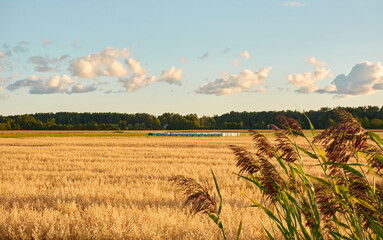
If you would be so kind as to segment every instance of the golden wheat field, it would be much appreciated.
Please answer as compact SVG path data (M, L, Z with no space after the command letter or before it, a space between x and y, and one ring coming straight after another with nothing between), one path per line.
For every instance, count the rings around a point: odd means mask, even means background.
M193 239L220 239L221 233L206 215L200 214L195 215L189 214L187 208L183 208L184 199L175 190L174 186L169 183L168 179L176 175L191 177L201 182L207 181L213 188L214 184L209 168L214 171L221 189L223 200L222 220L229 240L234 238L241 218L243 219L242 239L265 239L262 225L269 225L269 220L256 208L244 208L251 203L237 191L239 189L256 199L260 197L258 192L236 176L235 158L228 146L232 144L252 149L251 136L231 137L198 137L98 136L69 136L65 137L38 135L21 138L0 138L1 153L0 160L0 238L25 239ZM309 173L315 175L315 161L307 160L306 165Z

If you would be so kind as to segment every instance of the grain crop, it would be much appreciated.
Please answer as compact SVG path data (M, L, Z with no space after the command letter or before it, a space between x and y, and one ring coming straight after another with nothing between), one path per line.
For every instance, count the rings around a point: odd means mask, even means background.
M213 190L214 184L211 177L210 168L214 171L220 186L224 201L221 218L225 225L228 239L234 238L241 218L243 219L242 239L265 239L262 224L268 224L268 220L260 210L244 208L250 204L238 191L238 188L256 199L260 193L233 174L239 170L235 167L235 157L229 146L234 144L248 149L252 148L251 136L231 137L159 137L137 136L115 137L108 136L80 137L47 137L41 136L14 138L0 138L0 238L23 239L103 239L107 238L120 239L219 239L222 235L206 216L190 214L187 208L183 208L183 200L167 180L177 175L184 175L195 179L199 182L206 182ZM315 175L315 163L308 160L305 166L310 166L309 173Z

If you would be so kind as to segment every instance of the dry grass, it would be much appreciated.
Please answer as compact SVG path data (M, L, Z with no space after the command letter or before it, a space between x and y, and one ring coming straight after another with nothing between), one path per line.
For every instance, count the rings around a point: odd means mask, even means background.
M209 168L213 169L219 183L224 202L221 216L228 239L234 238L241 216L243 220L242 239L261 239L265 238L261 224L268 224L268 220L258 209L243 209L250 203L235 189L240 189L255 199L259 198L259 192L255 192L254 188L236 177L232 172L237 172L235 157L228 146L232 144L249 149L253 148L250 136L220 138L156 137L133 136L116 138L110 137L40 137L18 138L0 138L0 238L18 238L52 239L63 238L90 239L112 238L117 239L219 239L221 235L216 226L203 214L191 215L182 206L185 199L180 199L173 186L167 180L177 175L187 176L214 186ZM309 167L307 173L315 175L319 172L313 165L317 163L309 159L304 165Z

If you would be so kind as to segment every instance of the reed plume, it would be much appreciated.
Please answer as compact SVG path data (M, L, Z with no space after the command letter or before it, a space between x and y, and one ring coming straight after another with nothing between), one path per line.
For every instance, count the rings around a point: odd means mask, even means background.
M196 180L192 178L188 178L181 175L179 175L169 179L169 181L173 183L179 190L183 192L183 195L187 198L183 206L191 206L190 211L195 214L201 212L205 212L207 211L211 213L217 213L217 203L215 195L210 194L207 186L203 186L196 181Z
M289 118L282 115L278 115L276 118L276 119L278 122L283 128L283 132L287 135L297 136L303 134L302 127L298 122L298 121L292 118Z
M244 148L233 145L229 145L234 154L237 162L236 165L239 169L239 174L245 173L249 173L247 174L251 175L259 171L260 168L258 163L249 151L245 150Z
M324 131L314 139L314 142L320 143L324 145L327 158L329 162L338 163L344 164L348 162L351 157L354 156L356 151L361 151L365 146L367 142L367 138L364 130L359 122L349 113L341 109L335 110L339 123L335 124Z
M257 153L258 154L262 155L268 158L273 158L276 154L277 150L276 149L269 141L265 136L261 134L256 131L252 130L250 130L250 134L251 134L253 138L252 139L254 143L254 147Z

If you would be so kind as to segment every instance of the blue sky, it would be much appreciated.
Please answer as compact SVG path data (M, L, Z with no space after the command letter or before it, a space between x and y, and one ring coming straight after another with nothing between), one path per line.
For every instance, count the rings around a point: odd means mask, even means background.
M383 91L383 68L381 64L383 53L382 0L330 1L255 1L238 0L96 1L0 0L0 115L6 115L41 112L75 111L80 112L124 112L129 113L144 112L157 115L167 112L186 114L211 115L232 111L309 110L324 107L377 105L382 107Z

